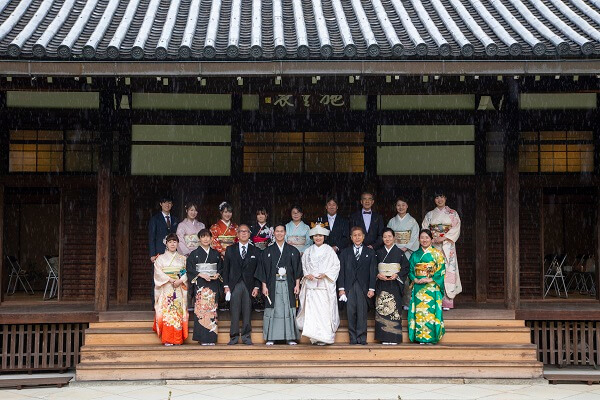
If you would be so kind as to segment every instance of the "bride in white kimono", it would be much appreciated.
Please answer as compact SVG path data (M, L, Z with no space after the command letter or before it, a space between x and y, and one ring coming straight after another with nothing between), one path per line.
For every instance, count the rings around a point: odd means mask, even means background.
M460 235L460 219L458 213L454 210L446 206L446 197L442 190L437 190L435 194L435 201L436 207L427 213L422 223L422 227L430 229L433 235L433 246L442 251L445 257L446 265L446 273L444 279L445 293L442 304L444 310L448 310L454 307L454 299L462 290L460 278L455 244Z
M312 344L322 345L335 343L335 334L340 324L336 292L336 282L340 269L340 262L334 250L328 245L323 243L329 231L319 224L310 230L309 234L314 241L313 245L306 249L302 257L302 264L304 277L302 281L302 286L299 297L300 303L300 309L296 319L298 327L302 331L302 335L308 337Z

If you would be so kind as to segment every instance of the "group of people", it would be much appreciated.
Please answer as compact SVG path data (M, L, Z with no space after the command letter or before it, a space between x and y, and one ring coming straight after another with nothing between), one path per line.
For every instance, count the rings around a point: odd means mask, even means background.
M375 199L371 192L362 192L361 209L346 219L338 214L338 201L332 197L327 200L325 216L309 226L303 220L302 207L293 206L289 223L269 226L266 208L256 209L256 221L252 225L232 223L233 207L225 201L219 205L220 220L208 229L197 220L198 206L194 203L186 204L186 219L180 223L171 213L172 201L169 197L160 199L161 212L153 216L149 224L150 259L154 266L154 328L165 345L182 344L188 334L188 289L191 293L194 323L193 339L204 345L214 345L217 340L218 304L224 300L230 303L231 322L229 344L251 344L251 316L253 299L262 298L264 303L263 336L268 346L277 343L297 344L301 334L317 345L333 344L340 321L338 308L345 304L350 344L367 344L367 315L370 308L375 309L375 339L384 344L393 345L402 342L402 309L408 310L408 335L411 342L437 343L445 333L442 311L454 308L454 298L461 290L455 244L460 235L460 219L456 211L447 206L445 193L439 189L434 196L436 207L427 213L421 225L408 213L408 201L399 197L395 204L397 214L385 225L382 216L372 209Z

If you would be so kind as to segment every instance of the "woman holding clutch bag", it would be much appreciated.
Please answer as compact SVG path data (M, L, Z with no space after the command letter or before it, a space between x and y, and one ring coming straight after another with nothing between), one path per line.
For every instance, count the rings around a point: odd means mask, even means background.
M192 285L192 300L194 304L194 324L193 339L203 345L214 345L217 340L217 314L218 302L220 295L220 288L219 281L221 276L222 266L222 260L218 251L210 247L212 240L212 233L207 229L203 229L198 232L199 241L199 245L197 249L191 252L187 259L187 276Z
M403 293L409 270L409 263L404 253L399 247L395 245L395 238L394 231L390 228L384 228L382 237L384 246L377 251L378 271L376 286L375 311L375 339L387 345L395 345L402 342L402 303Z
M444 294L445 261L443 253L432 246L433 234L429 229L421 229L419 237L420 248L411 255L409 278L414 283L411 300L408 312L408 318L409 324L408 328L409 338L412 342L427 343L437 343L443 337L445 330L442 312L442 301Z

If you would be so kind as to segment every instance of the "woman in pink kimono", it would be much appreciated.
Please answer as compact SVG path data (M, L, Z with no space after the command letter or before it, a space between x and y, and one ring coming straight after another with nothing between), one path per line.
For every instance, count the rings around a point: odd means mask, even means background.
M455 243L459 239L460 233L460 219L458 213L454 210L446 206L446 197L443 191L438 190L434 193L436 208L427 213L422 223L422 228L426 229L430 229L433 235L433 246L442 251L445 257L446 274L444 279L445 293L442 303L442 307L446 311L454 307L454 299L462 290L460 279Z
M160 338L162 343L167 346L182 344L188 335L187 285L186 264L186 258L177 252L178 238L176 234L171 233L166 238L166 252L157 257L154 264L155 300L155 317L153 328Z
M199 238L198 237L198 233L200 230L205 228L205 224L197 220L198 212L198 207L196 203L192 202L188 202L185 207L186 217L183 221L178 224L177 229L177 234L179 241L178 248L178 252L186 257L194 250L198 247Z

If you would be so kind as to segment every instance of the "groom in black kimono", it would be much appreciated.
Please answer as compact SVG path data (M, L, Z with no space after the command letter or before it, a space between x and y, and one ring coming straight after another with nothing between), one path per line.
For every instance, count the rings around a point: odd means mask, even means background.
M377 271L377 265L376 254L374 250L364 245L365 234L363 228L356 226L351 229L351 238L353 245L343 250L340 256L340 273L337 281L340 299L347 302L348 329L350 338L350 344L367 344L367 322L368 300L374 297Z

